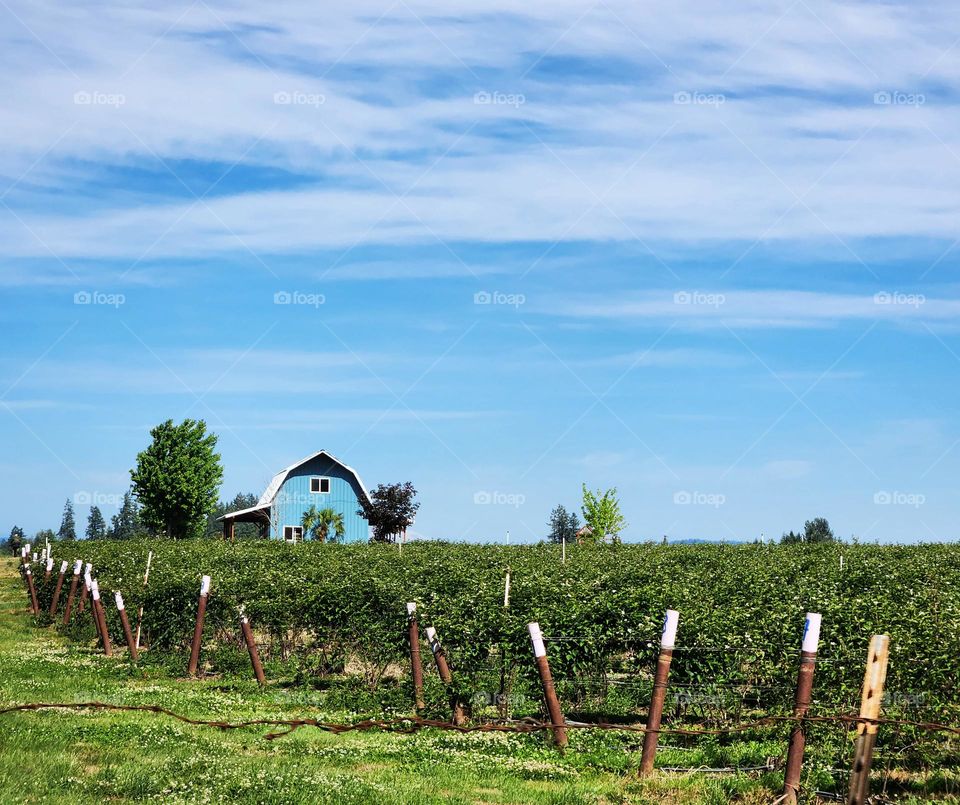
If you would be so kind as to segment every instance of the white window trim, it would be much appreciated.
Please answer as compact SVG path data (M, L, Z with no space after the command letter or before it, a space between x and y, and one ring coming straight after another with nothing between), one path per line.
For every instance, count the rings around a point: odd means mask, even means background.
M332 487L331 478L327 476L310 476L310 494L329 494ZM322 487L322 482L326 479L328 488L326 492L324 492L319 489L315 492L312 488L312 484L313 480L317 480L320 482L319 486Z

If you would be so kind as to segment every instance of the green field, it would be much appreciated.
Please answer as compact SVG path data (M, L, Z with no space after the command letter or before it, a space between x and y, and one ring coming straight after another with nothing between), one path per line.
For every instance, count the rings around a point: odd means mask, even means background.
M113 659L100 655L87 614L65 627L36 624L25 610L26 597L13 560L3 563L0 585L0 698L6 704L42 701L159 704L201 719L310 718L339 723L411 713L404 603L418 600L424 624L436 625L449 650L458 695L471 706L473 723L540 715L541 707L525 626L530 619L543 624L564 710L574 720L643 723L661 612L669 604L682 612L666 725L722 729L765 714L789 712L804 611L824 613L822 661L816 675L814 713L855 711L867 641L874 630L890 633L893 646L885 716L960 723L956 691L960 550L952 546L881 548L874 546L632 546L572 551L563 566L556 548L427 544L396 547L134 542L59 545L59 557L92 560L103 590L122 589L131 613L143 602L150 649L134 669L121 649ZM430 729L408 735L375 731L334 735L307 728L271 742L264 727L225 732L146 713L48 711L0 715L0 793L6 802L160 798L186 802L771 802L780 791L787 724L714 737L664 736L655 777L638 779L640 734L617 731L572 730L570 749L560 754L542 734L457 733ZM883 727L875 766L874 789L903 802L960 801L956 739L911 728ZM804 780L805 802L817 801L814 791L843 792L853 739L844 726L811 726ZM183 679L199 581L203 572L214 576L199 680ZM261 692L253 682L237 628L237 608L242 602L256 627L270 684ZM449 698L427 664L427 716L449 718ZM148 549L156 552L150 585L144 594L140 576ZM503 608L503 573L511 567L511 606ZM756 769L712 774L664 770L697 768ZM112 638L123 645L114 611L110 612Z

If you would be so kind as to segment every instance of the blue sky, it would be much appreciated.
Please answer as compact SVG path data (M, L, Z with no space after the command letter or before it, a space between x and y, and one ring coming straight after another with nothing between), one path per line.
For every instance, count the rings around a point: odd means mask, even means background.
M430 538L538 540L553 505L578 506L581 486L619 489L631 539L771 537L825 515L842 537L908 541L957 538L960 443L957 394L960 369L958 245L960 11L946 4L684 3L652 7L628 2L436 4L362 1L348 4L170 3L50 7L18 2L2 3L3 124L0 128L0 293L4 348L0 354L0 505L10 526L57 528L64 499L95 500L110 514L151 426L165 419L204 418L220 438L226 496L263 489L273 472L323 448L357 468L367 485L411 479L423 502L415 533Z

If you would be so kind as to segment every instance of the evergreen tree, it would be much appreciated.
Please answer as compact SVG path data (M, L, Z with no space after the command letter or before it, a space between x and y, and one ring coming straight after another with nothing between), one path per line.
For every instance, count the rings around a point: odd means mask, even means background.
M209 538L220 538L223 534L223 524L217 518L229 513L254 506L258 501L258 496L251 493L238 493L231 502L219 502L214 511L208 514L205 535ZM260 537L261 530L257 523L235 523L234 539L250 539Z
M92 505L90 509L85 535L87 539L103 539L106 535L106 523L102 514L98 506Z
M132 494L128 491L124 494L121 507L117 514L111 518L111 525L106 537L114 539L130 539L136 536L142 527L140 522L139 509Z
M73 505L72 501L68 499L65 504L62 520L58 534L58 537L63 540L76 540L76 530Z
M559 505L551 512L548 522L549 533L548 538L550 542L558 544L565 542L569 544L576 540L576 534L580 527L580 522L576 513L567 511L564 506Z
M7 543L8 548L14 556L19 556L25 539L25 535L23 529L18 526L14 525L11 530Z

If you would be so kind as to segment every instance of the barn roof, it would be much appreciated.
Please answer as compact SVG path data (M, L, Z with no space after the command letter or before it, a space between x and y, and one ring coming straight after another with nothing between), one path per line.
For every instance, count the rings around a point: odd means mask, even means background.
M353 476L367 501L372 502L366 488L358 474L354 469L347 465L325 450L320 450L289 466L275 475L273 477L255 506L225 514L217 520L234 519L240 516L265 510L270 507L284 482L291 472L306 463L321 456L325 456L342 467Z

